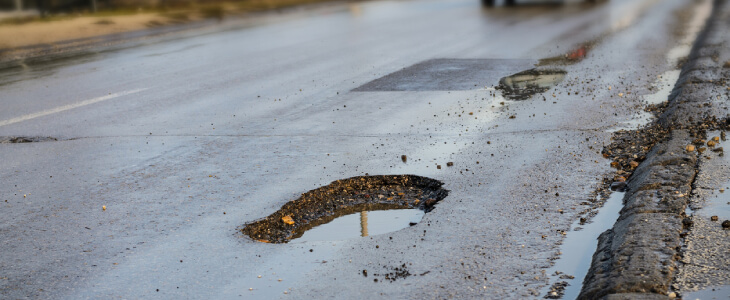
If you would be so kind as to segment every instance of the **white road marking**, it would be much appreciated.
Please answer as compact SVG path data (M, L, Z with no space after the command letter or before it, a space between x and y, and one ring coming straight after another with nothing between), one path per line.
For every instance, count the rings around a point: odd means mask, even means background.
M75 103L54 108L35 113L28 114L23 116L6 120L0 121L0 126L4 126L36 118L53 114L96 103L127 95L137 93L146 90L147 88L138 89L111 94Z

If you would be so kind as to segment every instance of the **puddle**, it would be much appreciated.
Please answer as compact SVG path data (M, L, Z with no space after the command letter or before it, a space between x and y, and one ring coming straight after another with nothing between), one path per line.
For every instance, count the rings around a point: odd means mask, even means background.
M693 212L706 217L714 216L718 216L720 222L730 219L730 181L726 181L719 186L717 190L705 200L700 209L694 210ZM708 151L713 151L723 155L704 162L715 164L730 166L730 156L724 155L724 149L730 149L730 140L724 139L723 141L721 131L713 131L708 133L707 137L709 141L715 138L719 138L714 147L708 147Z
M30 143L39 142L58 141L58 139L57 138L49 137L26 137L21 136L17 137L0 137L0 143Z
M675 84L679 78L681 70L670 70L659 76L653 86L656 92L643 96L644 102L650 105L657 105L668 101L669 96L674 88ZM630 131L639 129L645 126L655 119L655 116L651 113L643 110L635 113L631 120L620 122L618 126L612 128L606 131L611 133L623 130Z
M536 94L545 92L557 85L564 80L567 72L562 70L541 70L532 69L521 72L502 78L497 89L501 90L504 97L514 100L525 100Z
M644 96L644 100L649 104L656 105L668 101L669 96L679 78L681 70L671 70L664 73L658 78L654 86L657 90L655 93Z
M362 237L363 229L370 235L382 231L384 226L389 232L407 219L409 226L412 220L421 220L413 210L419 210L423 213L431 211L437 203L448 195L448 190L441 188L442 182L429 178L412 175L382 175L380 176L361 176L336 181L326 186L304 193L299 199L288 202L281 209L267 217L245 225L240 231L257 241L268 243L285 243L304 236L311 230L315 231L313 240L330 226L317 227L334 221L352 224L351 218L359 218L364 216L368 224L359 230ZM376 221L374 226L369 216L377 215L375 219L388 218L395 221ZM395 212L382 214L378 211L409 210L409 212ZM392 214L411 214L414 219L406 218L406 215L396 216ZM345 215L345 220L337 219ZM352 233L347 233L347 237L352 237ZM407 227L403 226L395 230Z
M579 62L583 60L587 56L588 52L592 47L595 42L590 42L579 46L576 48L563 55L540 59L538 64L538 66L555 65L571 65Z
M685 293L681 299L693 300L697 299L702 300L715 300L713 299L721 300L725 300L730 299L730 286L722 286L718 287L710 288L693 292Z
M670 65L677 65L681 59L690 55L694 43L697 37L703 28L712 11L713 1L705 0L704 1L700 1L698 5L695 5L693 14L691 19L684 27L685 32L683 38L679 41L679 45L669 50L667 56L667 60Z
M636 113L632 119L628 121L620 122L618 126L606 130L606 132L613 133L624 130L625 131L632 131L640 129L648 124L654 119L654 115L648 112L644 111L640 111Z
M292 239L292 242L333 241L337 241L374 235L378 235L395 231L414 225L420 221L425 214L425 211L418 209L395 209L391 210L362 211L341 216L325 224L317 226L308 230L304 231L300 237Z
M597 240L600 234L611 228L619 217L619 213L623 205L624 192L612 192L602 207L599 209L597 214L587 223L581 225L580 220L576 220L571 226L571 230L567 235L560 248L561 254L559 259L555 261L555 265L548 270L547 274L554 276L553 285L548 287L545 293L548 298L555 299L559 298L566 299L575 299L579 294L582 287L582 283L590 267L593 255L597 246ZM582 228L578 231L574 230L578 227ZM560 283L567 282L567 286ZM560 275L555 273L560 271Z

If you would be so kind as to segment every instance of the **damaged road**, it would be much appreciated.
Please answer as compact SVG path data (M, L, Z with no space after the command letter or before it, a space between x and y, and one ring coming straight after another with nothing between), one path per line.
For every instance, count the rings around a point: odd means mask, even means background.
M591 225L613 188L656 200L660 196L641 182L641 178L663 178L661 206L630 201L624 210L650 210L657 218L620 217L627 231L652 229L666 249L656 253L648 247L615 251L623 234L618 230L602 235L599 256L609 250L670 262L648 272L663 280L655 286L640 282L643 292L666 296L703 286L689 281L700 271L678 263L679 259L698 262L693 253L704 245L687 224L679 201L700 194L688 176L713 152L706 143L725 123L726 83L708 70L726 62L723 43L709 43L717 51L688 57L682 47L695 45L696 36L684 31L697 20L703 25L714 9L711 1L616 0L564 5L481 8L477 1L425 1L342 3L281 13L276 19L258 19L247 25L175 39L151 40L133 46L84 52L60 62L24 64L0 71L0 137L65 137L46 143L0 143L0 273L0 298L172 298L321 299L325 298L490 299L542 298L558 280L563 288L581 287L577 273L551 269L563 258L562 243L582 226ZM429 211L419 221L391 232L348 239L292 240L302 226L345 213L388 207L401 199L397 206ZM583 288L584 297L623 293L593 281L613 282L615 260L600 260ZM683 66L682 91L648 108L647 98L665 90L666 74L672 74ZM704 139L704 155L685 150L695 139ZM684 100L690 93L705 93L711 105ZM377 181L382 193L355 183ZM655 156L663 150L676 156L670 160ZM707 229L723 222L707 220ZM709 180L702 187L715 189Z

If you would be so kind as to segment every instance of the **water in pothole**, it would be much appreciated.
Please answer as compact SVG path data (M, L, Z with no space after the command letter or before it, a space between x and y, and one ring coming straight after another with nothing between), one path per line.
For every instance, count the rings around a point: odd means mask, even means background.
M568 72L561 70L542 70L530 69L502 78L497 88L501 90L505 98L508 98L514 100L525 100L536 94L545 92L562 82Z
M337 218L328 223L317 226L305 232L301 237L293 239L292 242L333 241L337 241L367 236L378 235L395 231L414 225L420 221L425 213L422 209L394 209L393 210L365 211L346 215Z
M563 281L567 282L562 299L575 299L579 294L582 287L582 282L588 271L592 261L592 257L596 249L598 236L606 230L611 228L619 217L619 213L623 205L624 192L612 192L611 194L597 214L585 225L580 225L580 220L576 220L571 227L573 230L568 233L560 248L561 254L559 259L555 261L555 265L549 269L547 274L557 276L551 283L552 284ZM546 294L553 299L559 295L558 290L554 296L551 290L551 286L548 285ZM574 230L578 227L582 227L579 231Z

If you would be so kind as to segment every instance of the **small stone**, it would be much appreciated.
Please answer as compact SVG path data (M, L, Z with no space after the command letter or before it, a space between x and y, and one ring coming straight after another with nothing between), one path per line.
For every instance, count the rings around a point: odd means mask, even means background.
M437 169L441 169L441 165L437 165Z
M508 119L515 119L516 117L516 115L512 115L508 117L510 118Z
M610 165L612 167L617 168L619 167L619 163L614 161L615 162L611 162Z
M712 138L713 141L718 142L720 139L720 137L718 136L716 136Z
M619 93L618 95L619 97L623 97L624 94L623 93Z
M712 148L713 147L716 145L716 142L712 140L711 140L707 142L707 146Z
M401 155L401 159L405 164L407 161L407 156L405 155Z
M632 161L628 164L633 168L634 168L638 167L639 163L635 161Z
M718 216L711 216L710 220L713 221L718 221Z
M668 295L669 298L672 299L676 298L676 296L677 296L675 292L670 292Z
M290 216L284 216L283 218L282 216L282 221L287 224L290 225L296 224L295 223L292 217Z
M704 152L705 150L706 152L706 148L704 147L700 147L698 148L697 149L697 150L700 154Z
M106 206L104 206L106 205L102 206L102 210L105 211L106 211Z
M730 220L725 220L724 222L723 220L722 227L728 229L726 228L730 228Z
M258 275L257 278L262 278L262 275Z
M254 288L249 288L249 291L252 291L253 289Z
M686 149L687 152L691 152L695 151L695 146L693 145L688 145L687 144Z
M452 162L447 162L446 166L447 164L447 167L450 167L454 165L454 163Z

